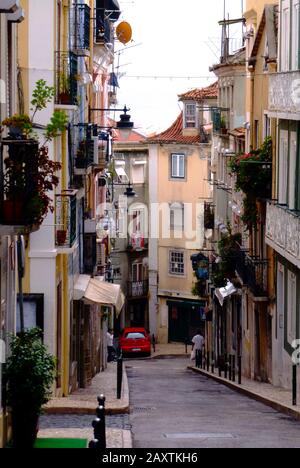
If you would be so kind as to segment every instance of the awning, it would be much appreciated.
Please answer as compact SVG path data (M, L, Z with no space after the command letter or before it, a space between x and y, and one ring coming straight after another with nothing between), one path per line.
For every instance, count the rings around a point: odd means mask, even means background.
M237 290L231 282L228 282L226 287L224 288L216 289L215 294L215 295L219 301L220 305L223 306L224 302L224 300L232 295L237 292Z
M116 167L115 170L118 176L121 177L126 177L127 180L128 178L128 177L123 167Z
M74 288L74 292L73 299L77 301L81 300L83 298L89 283L91 279L91 276L87 275L80 275L75 283Z
M125 302L125 297L121 290L121 286L115 284L109 283L95 279L91 279L85 292L84 297L87 301L97 304L108 306L112 306L116 308L117 315L120 313Z

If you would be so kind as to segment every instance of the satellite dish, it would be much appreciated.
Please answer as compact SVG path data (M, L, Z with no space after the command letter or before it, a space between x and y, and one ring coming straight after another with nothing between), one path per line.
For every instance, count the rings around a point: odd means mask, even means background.
M131 25L127 22L124 21L119 24L116 29L116 34L118 39L121 43L126 44L132 39L132 30Z

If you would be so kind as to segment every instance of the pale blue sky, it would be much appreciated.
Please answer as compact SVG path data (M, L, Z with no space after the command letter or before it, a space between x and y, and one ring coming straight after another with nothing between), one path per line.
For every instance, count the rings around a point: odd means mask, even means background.
M133 30L133 41L129 46L137 46L125 50L122 44L116 42L116 50L123 50L119 57L120 68L118 72L125 74L120 80L120 89L118 95L119 102L118 107L123 107L124 103L131 108L131 114L137 128L150 132L166 129L177 117L179 113L179 107L177 95L192 88L206 86L214 81L214 76L209 73L209 66L218 62L220 44L221 28L217 22L223 18L223 0L119 0L123 13L121 19L129 22ZM231 18L241 17L242 0L226 0L226 12L230 14ZM241 37L242 26L238 25L232 28L231 35ZM159 79L154 76L173 76L173 79ZM180 76L190 77L200 77L196 79L175 79ZM149 75L153 78L147 79L141 77ZM118 65L118 53L115 60Z

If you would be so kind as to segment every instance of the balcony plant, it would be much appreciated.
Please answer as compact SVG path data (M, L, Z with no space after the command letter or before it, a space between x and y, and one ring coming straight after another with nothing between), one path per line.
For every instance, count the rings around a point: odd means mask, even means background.
M232 174L235 174L236 178L235 190L243 192L245 196L243 201L244 213L242 220L248 229L250 230L257 225L258 219L257 199L261 198L264 199L270 197L271 193L272 169L272 141L271 137L267 137L261 147L257 150L253 150L249 153L236 155L229 163L229 168Z
M58 99L59 103L63 105L67 105L71 104L71 94L70 90L71 88L70 77L63 72L59 72L57 78L58 89L57 90Z
M5 378L7 383L6 402L11 409L12 413L12 424L13 448L33 448L37 436L38 428L38 421L39 417L42 412L42 407L49 401L51 393L51 387L54 381L55 376L56 364L54 357L50 355L47 349L42 342L42 331L38 329L31 329L11 338L10 353L5 370Z
M236 269L237 255L240 249L240 246L242 241L242 237L240 233L233 233L230 224L227 224L228 234L222 237L222 239L218 242L219 258L219 262L215 264L214 268L213 277L213 282L216 287L221 288L226 286L228 281L234 279L236 276Z
M50 160L48 153L48 143L58 136L66 128L67 116L63 111L55 111L44 131L44 143L39 143L38 136L33 133L34 125L33 120L37 112L45 109L54 96L54 89L48 86L44 80L38 80L32 96L32 119L25 115L16 115L2 122L2 126L9 126L13 123L18 124L21 131L20 135L9 133L8 148L8 156L4 162L5 169L4 180L4 193L5 197L2 202L2 215L4 224L33 226L31 225L40 225L49 210L54 211L52 201L48 195L58 184L59 180L56 174L61 168L61 164Z

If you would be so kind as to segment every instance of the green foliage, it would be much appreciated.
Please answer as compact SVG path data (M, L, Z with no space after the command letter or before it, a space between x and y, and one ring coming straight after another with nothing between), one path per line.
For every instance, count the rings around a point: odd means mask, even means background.
M218 243L218 247L220 259L219 263L215 265L213 276L213 281L215 286L219 288L225 287L228 281L236 276L235 269L236 271L236 265L237 255L240 249L240 246L242 241L242 237L240 233L232 233L232 229L229 222L227 226L228 234L222 237L222 238Z
M47 349L42 342L42 331L38 329L31 329L11 338L11 353L7 361L5 372L7 383L7 404L16 412L25 413L29 415L33 414L37 415L41 414L43 405L47 403L51 396L51 387L54 381L56 365L55 358L49 354Z
M55 92L54 87L52 87L48 86L45 80L41 79L36 82L36 84L35 88L33 91L31 105L34 107L31 109L33 112L33 119L37 111L41 111L47 107L47 104L51 102L54 96Z
M68 123L68 118L65 112L61 111L57 111L56 110L50 120L49 124L47 125L45 135L47 143L48 142L59 136L59 134L63 132L66 128Z
M272 141L271 137L267 137L259 150L253 150L249 153L237 155L229 162L228 166L232 173L236 175L236 180L235 191L242 191L245 195L243 202L244 208L244 215L242 219L247 228L250 229L257 224L258 215L256 201L257 198L268 198L271 194L272 168Z

